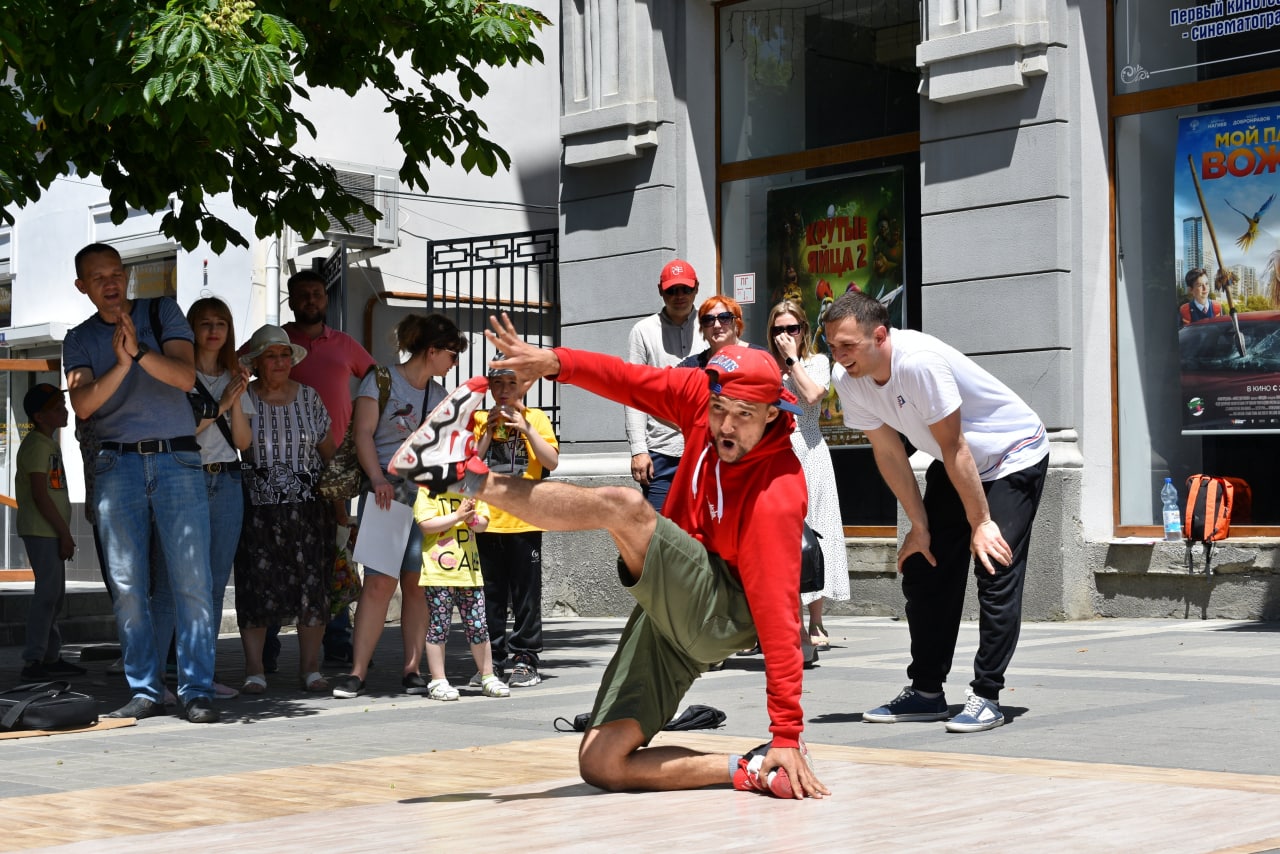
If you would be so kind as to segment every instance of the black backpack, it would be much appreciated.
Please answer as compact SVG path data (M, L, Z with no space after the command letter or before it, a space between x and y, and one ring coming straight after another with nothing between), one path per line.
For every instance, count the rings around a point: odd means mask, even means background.
M0 693L0 731L29 730L46 730L87 727L97 723L96 700L91 696L71 691L67 681L24 684Z

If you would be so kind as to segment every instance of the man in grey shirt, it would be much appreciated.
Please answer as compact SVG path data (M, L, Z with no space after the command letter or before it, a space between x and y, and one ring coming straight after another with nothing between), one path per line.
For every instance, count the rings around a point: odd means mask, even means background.
M662 268L659 284L659 293L664 303L663 310L639 320L632 328L629 338L628 360L633 363L662 367L673 367L686 357L706 348L706 342L698 332L698 323L694 308L699 283L694 268L685 260L675 259ZM632 476L639 483L646 498L656 511L661 512L673 476L683 451L683 438L677 429L629 406L625 411L626 433L632 456L631 467Z

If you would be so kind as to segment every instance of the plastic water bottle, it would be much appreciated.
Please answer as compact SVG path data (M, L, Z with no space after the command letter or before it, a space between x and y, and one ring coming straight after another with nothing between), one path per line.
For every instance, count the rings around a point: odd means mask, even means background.
M1163 511L1164 540L1169 541L1178 541L1182 539L1182 531L1181 516L1178 504L1178 493L1172 482L1172 478L1166 477L1161 492Z

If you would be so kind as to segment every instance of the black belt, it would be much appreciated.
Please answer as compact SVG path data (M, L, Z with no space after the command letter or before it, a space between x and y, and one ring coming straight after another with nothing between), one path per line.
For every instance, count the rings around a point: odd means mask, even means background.
M124 453L135 453L145 455L183 451L199 452L199 444L194 436L182 436L171 439L147 439L135 443L101 442L99 446L102 450Z

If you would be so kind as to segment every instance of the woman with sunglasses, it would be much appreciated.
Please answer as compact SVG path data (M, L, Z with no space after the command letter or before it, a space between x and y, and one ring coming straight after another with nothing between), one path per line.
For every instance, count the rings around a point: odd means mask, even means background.
M365 376L357 392L352 421L352 432L359 461L370 484L360 499L359 512L363 516L368 491L373 493L377 507L387 511L393 500L413 507L417 496L417 484L387 473L387 465L397 449L446 395L445 387L435 379L450 374L468 343L452 320L440 314L406 316L395 328L394 338L398 351L409 355L402 363L376 368ZM364 583L356 606L351 673L332 679L334 697L353 698L363 693L370 659L383 630L390 600L398 583L402 593L402 688L409 694L427 694L427 684L419 670L424 650L429 616L424 590L418 585L422 567L422 531L413 524L399 567L364 565ZM390 378L386 405L379 411L378 373Z
M731 297L717 295L706 299L698 309L698 319L701 332L708 345L706 350L688 357L680 362L676 367L686 367L705 368L710 357L726 346L739 345L761 350L766 348L741 341L740 337L744 328L742 310L738 302Z
M784 386L798 398L802 410L791 438L794 449L802 464L808 487L808 508L805 522L820 535L825 568L825 587L821 592L801 594L801 601L809 610L808 628L811 642L818 650L829 648L829 638L822 621L824 599L847 601L850 595L847 557L833 466L829 450L820 429L819 415L830 384L830 363L826 356L809 350L810 328L803 306L791 300L783 300L771 309L767 323L769 348L780 368Z

